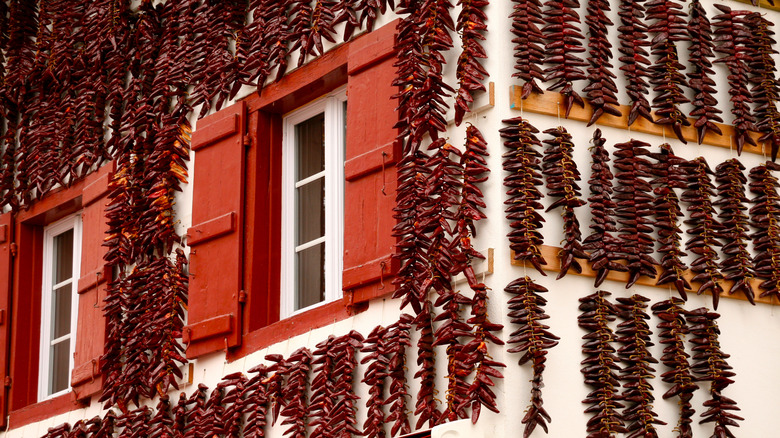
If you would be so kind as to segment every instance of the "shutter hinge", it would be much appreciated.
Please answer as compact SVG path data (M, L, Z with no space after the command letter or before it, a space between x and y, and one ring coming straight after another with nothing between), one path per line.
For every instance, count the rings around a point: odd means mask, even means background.
M247 135L248 136L243 136L242 140L243 144L243 146L247 148L251 148L252 146L252 139L251 137Z
M10 388L12 385L12 379L10 376L6 376L4 380L4 386L8 388Z
M241 303L246 303L247 299L247 295L245 291L244 290L240 290L238 296L238 302Z
M14 242L12 242L9 247L11 256L14 257L16 257L17 256L18 248L17 244Z

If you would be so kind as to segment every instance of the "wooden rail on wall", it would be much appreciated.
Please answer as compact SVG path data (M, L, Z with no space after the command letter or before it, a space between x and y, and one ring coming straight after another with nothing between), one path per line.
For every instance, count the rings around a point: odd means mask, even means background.
M759 7L763 9L767 9L776 11L780 11L780 5L776 4L773 4L766 0L761 0L758 5ZM738 2L748 4L752 4L751 0L735 0Z
M510 87L510 102L513 109L563 118L562 96L555 92L546 92L542 95L533 93L526 99L521 99L522 91L522 86L514 85ZM623 116L618 117L607 114L602 115L595 124L599 125L661 136L671 139L677 138L672 130L662 125L653 124L640 116L629 128L628 123L629 106L622 105L618 107ZM703 144L711 145L730 149L735 148L732 139L735 131L731 125L723 124L717 124L724 135L720 135L710 132L703 138ZM575 120L588 123L594 110L586 101L584 109L574 104L567 120ZM684 138L690 143L694 144L698 143L698 132L693 126L694 120L689 118L691 125L682 129ZM762 148L745 144L743 152L765 155ZM758 143L759 134L752 131L751 136Z
M547 264L542 267L547 271L552 272L560 272L560 261L557 255L562 248L546 245L542 245L539 249ZM636 284L655 287L666 290L672 289L676 296L677 292L673 284L656 285L657 280L661 273L660 266L656 266L657 273L655 278L650 278L643 276L640 277ZM755 295L755 302L773 305L780 304L780 301L772 297L759 297L762 291L758 288L761 280L755 279L750 283ZM570 269L567 275L578 275L592 278L596 278L597 272L591 269L590 263L587 260L576 258L582 268L582 273L577 273L574 269ZM719 283L724 291L720 296L722 298L739 299L747 302L745 297L740 293L736 293L732 295L728 293L733 283L732 281L721 281ZM622 272L610 271L606 278L609 280L626 283L630 275L626 272ZM526 266L535 270L531 264L524 261L516 261L512 252L511 264L517 266ZM684 274L685 279L695 287L699 284L691 281L695 274L688 269ZM696 288L686 290L689 295L696 294Z

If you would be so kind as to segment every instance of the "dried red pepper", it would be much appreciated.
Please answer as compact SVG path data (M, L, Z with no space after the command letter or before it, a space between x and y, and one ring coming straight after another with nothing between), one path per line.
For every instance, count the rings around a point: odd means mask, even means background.
M626 407L623 411L623 417L629 438L652 437L658 437L655 425L666 425L653 410L654 397L652 393L653 389L650 379L655 378L655 369L651 366L659 361L652 356L648 348L654 345L651 340L652 332L646 320L650 318L646 311L648 298L636 294L628 298L617 297L618 304L615 306L622 321L615 332L617 336L616 340L623 345L617 351L620 360L626 364L619 377L622 382L623 391L620 397L626 402Z
M384 438L386 434L384 429L385 415L383 408L385 387L385 377L388 372L388 358L385 349L387 334L387 328L380 325L373 329L364 341L362 351L367 354L361 359L361 364L368 364L361 383L365 383L368 387L369 396L366 401L367 417L363 425L363 436L370 438Z
M551 417L544 408L542 399L543 377L548 350L557 345L560 338L549 332L550 327L540 322L549 318L543 308L548 301L538 294L549 291L545 288L537 284L529 277L523 277L512 282L503 290L515 296L508 301L509 316L513 324L518 324L519 328L510 334L507 344L519 344L506 351L510 353L524 353L519 362L519 366L531 362L533 373L531 393L531 404L522 420L525 425L523 437L529 438L537 426L548 432L547 423L551 421Z
M555 208L562 208L564 235L564 244L558 255L560 262L560 271L556 279L564 277L572 267L577 273L582 273L582 268L575 258L588 258L582 247L580 226L575 213L575 208L585 205L585 201L581 199L580 187L577 183L581 178L573 157L574 144L571 135L562 127L545 130L544 133L554 137L543 141L549 146L545 149L542 165L549 197L558 198L547 208L547 212Z
M685 350L685 337L689 332L689 328L685 318L685 311L681 306L685 303L676 297L657 303L651 306L653 312L661 321L658 325L660 341L664 346L663 355L660 360L669 370L661 375L663 381L673 386L663 395L664 399L679 397L680 418L675 429L678 438L692 438L691 422L695 411L691 404L692 395L698 388L695 377L692 375L691 366L688 360L690 356Z
M410 333L413 318L407 314L401 314L397 322L388 327L387 336L387 342L384 348L384 353L389 360L386 375L390 379L389 390L389 396L384 400L384 404L390 404L390 409L385 421L392 424L390 437L411 433L407 410L407 400L409 396L406 383L406 348L411 346Z
M736 159L730 159L717 166L715 173L719 200L713 203L720 208L719 218L722 228L719 235L726 243L722 246L722 251L725 256L720 265L725 280L733 281L729 294L740 292L746 297L748 301L755 305L751 281L754 277L754 262L749 248L750 238L750 230L747 204L748 200L745 193L745 186L748 180L743 173L745 167Z
M547 264L540 251L543 239L539 230L544 220L539 212L543 207L539 201L543 196L537 187L543 185L541 172L541 154L538 149L542 149L542 144L535 135L539 131L527 121L519 117L502 121L506 126L499 131L505 145L509 150L503 154L503 168L508 174L504 180L504 185L507 189L506 216L511 222L510 226L513 230L509 234L510 247L514 252L515 259L530 262L541 274L546 275L542 267Z
M616 319L617 310L614 305L608 301L609 292L601 290L580 299L579 309L583 312L578 316L578 325L588 333L582 338L586 340L581 350L586 357L581 363L585 384L594 389L582 403L590 405L585 412L593 414L587 424L588 438L613 437L619 433L627 431L622 414L620 410L623 406L619 392L620 384L617 373L620 369L614 348L611 344L615 339L609 323Z
M254 374L245 385L242 408L243 412L246 416L244 424L243 433L245 438L261 438L265 436L265 430L268 415L267 410L267 406L269 399L266 383L268 378L267 371L267 367L261 364L247 371Z
M589 179L590 193L588 200L588 205L591 212L592 222L589 227L593 231L583 241L582 249L588 252L588 259L593 270L597 272L595 280L595 287L601 286L610 271L616 271L623 272L627 271L627 267L617 261L621 259L620 248L620 241L613 233L618 232L614 215L614 211L617 206L613 199L613 176L609 163L609 154L603 145L607 142L602 136L600 129L596 129L592 140L591 155L592 159L591 170L591 178Z

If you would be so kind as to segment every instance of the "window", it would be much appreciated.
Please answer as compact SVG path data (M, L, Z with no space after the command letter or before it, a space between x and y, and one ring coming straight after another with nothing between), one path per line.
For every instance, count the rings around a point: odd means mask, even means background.
M344 88L322 98L285 116L283 122L283 146L282 153L283 167L282 278L281 316L285 317L303 309L339 298L341 294L343 223L344 162L345 146L346 93Z
M41 343L39 375L39 401L67 392L70 388L70 378L73 367L73 356L75 349L75 337L78 305L77 284L80 272L81 216L77 214L65 218L44 228L43 247L43 263L41 323Z

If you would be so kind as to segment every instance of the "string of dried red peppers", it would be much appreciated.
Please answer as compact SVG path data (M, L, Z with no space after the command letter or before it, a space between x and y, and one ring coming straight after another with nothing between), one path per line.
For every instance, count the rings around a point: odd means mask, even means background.
M752 36L749 28L751 11L735 10L723 5L717 4L714 6L722 13L713 17L717 45L714 50L724 55L714 62L725 63L729 71L728 80L730 89L729 93L731 97L734 132L734 140L737 152L741 154L744 144L756 146L755 140L749 135L749 131L755 131L755 118L752 114L751 105L753 100L748 84L748 62L751 57L749 46Z
M686 243L686 249L698 256L691 264L691 270L696 274L692 280L699 283L697 294L710 290L713 298L713 307L717 309L719 298L722 291L721 283L723 276L719 268L717 247L723 246L718 239L722 228L716 217L717 213L714 208L712 200L716 195L715 190L709 175L713 173L702 156L685 165L688 187L681 196L681 200L689 204L688 209L691 214L689 219L684 222L692 227L687 231L691 236Z
M680 205L680 201L675 190L687 188L686 173L681 167L687 161L675 155L670 145L666 144L660 146L660 152L654 155L656 162L652 166L652 173L655 178L651 182L655 196L654 210L656 220L654 225L658 232L659 251L662 255L660 263L661 272L656 285L673 284L683 300L687 300L686 290L692 288L683 274L688 268L684 261L686 254L682 247L682 239L683 235L680 218L684 217Z
M487 90L482 82L489 75L479 60L484 59L487 55L481 43L485 38L482 33L487 31L487 16L483 9L490 4L487 0L459 0L458 5L462 7L457 19L455 29L460 35L462 49L457 61L456 76L459 86L456 94L454 106L455 112L455 124L460 125L466 112L470 111L470 106L473 102L474 93Z
M751 230L747 213L748 207L748 200L745 193L745 186L748 180L743 173L745 167L736 159L729 159L716 167L715 175L718 185L717 190L719 198L714 204L720 208L719 218L722 228L720 235L725 243L722 248L722 252L725 256L720 265L725 280L734 282L727 293L731 294L741 292L751 304L755 305L754 294L750 283L754 276L754 263L749 247Z
M546 275L542 267L547 264L539 250L543 242L543 238L539 230L544 220L539 211L544 209L539 200L543 197L538 187L543 184L541 172L541 153L542 145L535 134L540 132L526 120L519 117L502 121L506 126L499 131L505 145L509 150L503 154L503 168L508 174L504 180L504 185L507 189L506 216L512 229L508 235L510 247L514 253L514 260L529 261L542 275Z
M544 81L542 66L544 58L543 45L545 40L540 27L544 24L540 0L513 0L513 11L510 17L512 21L512 32L515 37L512 41L514 44L515 72L512 76L523 80L521 98L525 99L533 93L542 94L544 91L536 81Z
M655 370L651 365L659 362L652 355L648 349L654 345L651 341L652 331L646 321L650 318L646 311L647 304L650 300L643 296L635 294L628 298L618 297L616 307L618 315L621 320L615 333L617 336L616 341L623 345L617 351L619 359L625 364L619 377L622 382L623 391L621 397L627 405L622 412L628 438L658 437L655 425L666 425L653 410L653 388L650 380L655 377Z
M658 325L660 341L664 346L663 355L660 360L668 370L661 375L663 381L673 386L662 397L666 399L677 396L679 400L680 418L675 429L678 438L692 438L692 432L691 428L692 418L695 412L691 404L693 393L699 388L691 371L691 366L688 360L690 356L685 349L685 337L689 332L689 328L685 318L685 310L681 307L684 302L676 297L671 299L656 303L651 308L653 312L661 321Z
M533 371L531 394L531 404L522 420L525 425L523 437L529 438L537 426L548 432L548 427L547 423L551 421L551 417L544 408L542 399L543 377L548 350L557 345L560 338L549 332L550 327L540 322L549 318L543 308L548 301L538 294L549 291L536 283L528 276L513 281L503 290L515 296L508 301L509 316L512 324L516 324L520 327L511 333L507 344L518 344L506 351L510 353L524 353L519 362L519 366L531 362Z
M698 131L698 143L701 144L707 133L712 132L722 136L722 130L715 124L723 121L719 115L722 111L716 108L717 102L715 95L715 82L712 78L715 74L712 68L713 50L714 46L711 26L700 0L694 0L691 4L690 16L687 28L691 43L689 47L689 59L692 69L687 75L689 79L688 85L694 93L692 103L694 110L689 114L696 119L693 125Z
M653 90L657 92L652 105L658 118L654 122L661 125L669 125L672 130L683 143L687 143L682 133L682 127L691 125L688 119L681 111L679 106L690 101L684 94L683 87L687 86L685 78L682 72L686 67L679 61L676 43L689 39L686 30L685 15L679 3L669 0L651 0L646 4L647 10L646 18L653 23L648 26L648 31L657 35L652 41L651 52L656 59L651 68L650 83L654 86Z
M767 162L766 164L757 166L750 170L750 191L756 195L751 200L753 205L749 211L751 224L756 230L752 235L753 246L756 252L754 260L756 276L764 280L758 286L762 290L761 297L774 296L780 299L780 196L778 192L780 185L776 176L772 175L772 170L778 170L778 166L772 162Z
M589 84L583 89L586 93L586 98L593 108L593 113L588 125L589 126L596 122L604 113L619 117L621 113L616 95L618 90L614 80L616 76L611 70L612 46L607 37L608 29L614 25L608 17L610 10L610 2L606 0L588 0L585 22L589 30L588 49L588 61L590 66L587 70L588 74L587 79Z
M652 122L653 118L651 114L650 104L647 99L648 89L647 81L650 77L648 53L645 47L651 46L647 36L647 27L644 22L645 12L644 2L640 0L621 0L618 13L622 25L618 27L620 43L619 51L623 56L618 57L621 64L620 70L624 73L627 81L626 90L631 102L628 118L628 126L632 125L636 119L640 116Z
M578 316L578 325L588 333L582 338L586 340L581 350L586 357L581 363L581 371L584 376L585 384L593 388L583 403L590 405L584 412L593 414L587 423L588 438L613 437L619 433L627 431L621 410L623 405L620 401L618 373L620 369L614 347L610 344L616 339L608 324L616 319L617 309L608 299L609 292L601 290L580 299L579 309L583 312Z
M601 129L596 129L592 140L591 155L592 159L591 170L591 176L589 180L590 196L588 200L588 205L591 212L591 223L589 227L592 231L583 241L582 249L588 252L588 259L593 270L597 272L594 284L598 288L606 278L610 271L623 272L627 270L626 266L617 261L621 258L620 249L620 240L614 235L617 231L617 223L614 216L617 205L613 199L613 175L609 164L610 160L608 152L604 146L606 141L602 136Z
M582 268L575 258L588 258L582 247L580 227L574 209L585 204L581 197L580 188L577 183L581 178L572 154L574 146L571 135L562 127L545 130L544 133L554 137L543 141L549 146L545 149L542 165L549 197L558 198L547 208L546 212L560 207L562 211L564 234L564 246L558 254L560 261L560 271L556 279L564 277L571 267L578 273L582 273Z
M751 92L755 105L756 129L762 134L758 141L770 144L771 161L775 161L780 150L780 113L776 107L780 99L780 84L777 78L777 70L774 57L779 52L773 47L776 43L774 38L775 33L772 29L774 23L758 13L751 15L750 23L751 37L748 43L752 58L748 63L750 73L749 78L754 85Z
M548 42L545 46L546 55L544 63L553 65L544 70L546 82L555 82L546 89L551 91L559 89L563 99L564 116L568 117L571 109L574 104L584 107L584 101L574 88L574 82L584 80L588 78L582 68L588 64L577 54L585 52L582 42L584 38L579 29L580 25L580 18L576 11L580 7L579 0L551 0L545 3L546 7L543 12L546 25L542 30L544 37Z

